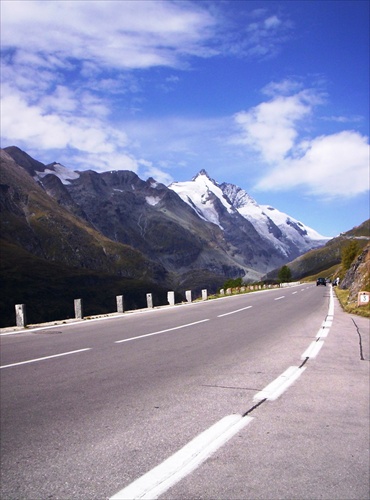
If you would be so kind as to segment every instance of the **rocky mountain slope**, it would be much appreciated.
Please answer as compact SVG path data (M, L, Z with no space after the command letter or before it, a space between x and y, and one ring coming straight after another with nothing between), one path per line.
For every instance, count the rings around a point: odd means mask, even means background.
M329 277L330 274L336 272L337 267L340 265L342 257L342 250L352 241L356 241L360 249L364 249L370 243L370 219L348 231L343 233L327 242L323 247L311 250L300 256L287 264L291 271L293 280L297 280L302 279L308 276L313 276L320 273L325 277ZM262 279L276 279L278 274L278 268L266 274Z
M175 182L168 187L177 192L182 199L192 207L201 218L219 225L224 232L226 240L236 243L238 250L242 253L246 242L253 241L255 249L259 253L255 268L262 271L264 265L271 268L277 260L280 265L284 261L286 262L309 250L323 245L329 240L304 224L270 206L259 205L248 193L239 187L229 183L219 184L208 176L207 172L203 170L189 182ZM267 253L270 257L267 261L263 258Z
M4 226L3 236L38 256L90 269L104 268L110 272L130 274L133 266L117 264L118 257L113 258L117 245L125 245L125 253L141 257L140 263L155 275L175 288L184 290L192 284L195 276L205 285L215 286L225 278L243 277L248 280L256 280L269 271L285 263L309 249L324 244L327 240L300 222L270 207L261 207L246 192L231 184L219 184L202 171L189 183L175 183L167 187L151 178L144 182L132 171L120 171L97 173L93 171L76 172L56 163L44 165L16 147L9 147L2 151L2 161L7 171L3 187L7 206L4 213L10 218ZM28 186L19 192L18 181L15 176ZM25 192L34 193L27 198L27 203L23 202ZM35 199L39 200L35 211L31 206ZM89 239L100 240L99 244L91 245ZM13 231L13 224L18 225L21 230ZM122 247L117 247L118 256L122 251ZM134 270L138 274L144 270L139 268Z
M349 290L349 302L357 302L358 294L359 292L364 291L370 292L370 243L368 243L357 258L354 261L350 268L346 273L341 283L340 288Z
M1 149L0 215L1 229L1 239L9 243L17 246L35 256L46 260L60 263L70 267L80 268L99 271L129 278L144 278L159 282L166 282L168 272L157 263L148 260L138 251L131 247L111 240L104 236L90 225L87 220L81 218L84 214L73 202L67 194L65 199L60 202L46 192L44 188L37 183L25 169L18 165L10 155ZM55 179L59 181L55 176L51 176L51 185Z

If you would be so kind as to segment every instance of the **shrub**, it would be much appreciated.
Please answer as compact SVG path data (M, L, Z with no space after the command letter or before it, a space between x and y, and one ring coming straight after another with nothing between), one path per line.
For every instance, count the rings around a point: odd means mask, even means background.
M280 282L288 282L291 280L292 276L292 274L290 268L286 265L285 265L281 267L278 274L278 278Z
M237 288L242 286L242 279L240 276L239 278L233 279L229 279L224 283L223 287L224 289L231 288Z

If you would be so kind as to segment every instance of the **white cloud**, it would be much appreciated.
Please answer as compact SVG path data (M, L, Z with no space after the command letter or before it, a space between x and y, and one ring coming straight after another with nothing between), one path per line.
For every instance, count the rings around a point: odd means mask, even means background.
M288 38L293 25L289 20L277 15L271 15L264 9L256 9L250 14L254 22L247 23L244 40L237 45L240 54L255 58L269 58L276 55L279 51L281 46Z
M286 29L286 23L278 16L269 14L266 10L253 12L254 19L242 34L226 25L222 8L208 3L159 0L89 1L1 0L2 74L1 128L3 141L34 150L68 149L71 158L81 163L76 168L92 163L102 170L105 161L90 158L90 153L106 155L122 154L133 169L137 169L132 140L128 140L126 124L112 125L110 119L118 114L114 104L119 103L121 114L131 114L141 109L140 97L142 72L132 72L159 66L176 69L187 69L191 57L205 58L219 55L222 51L244 55L268 54L275 51L275 45L280 43L279 34ZM163 161L179 165L179 159L173 160L172 154L196 155L197 147L193 150L194 144L202 141L202 129L197 136L184 122L182 128L177 122L165 145L160 137L157 149L163 148L166 153ZM164 78L162 88L167 91L173 90L180 79L175 73ZM206 128L207 141L211 141L211 128ZM136 96L130 100L119 101L128 94ZM112 164L120 163L111 157ZM143 153L135 149L139 158Z
M72 2L3 0L1 5L2 61L1 134L4 143L21 145L27 149L38 150L68 149L71 160L79 163L74 168L113 168L123 162L126 168L137 169L137 161L129 151L130 144L122 126L111 124L110 119L115 110L115 100L127 93L136 94L139 90L138 79L130 72L135 69L148 69L154 66L185 67L189 56L208 57L216 53L208 45L216 22L212 15L195 3L159 1L141 2L128 0L122 1L89 2L76 0ZM130 110L137 105L137 100L131 100L127 105ZM167 82L174 84L178 78L174 74ZM97 158L98 154L106 156L102 161ZM114 155L122 155L122 162Z
M234 118L241 132L238 137L234 138L234 143L241 144L256 152L263 163L262 175L255 188L261 190L289 190L303 186L309 193L319 196L334 197L338 196L353 197L369 190L369 149L368 138L355 131L344 130L337 133L310 138L302 134L302 121L306 124L308 118L313 115L315 105L321 102L321 96L310 90L303 90L290 96L278 95L279 90L286 93L295 86L285 81L280 84L273 84L266 87L267 94L274 95L272 99L246 111L236 114ZM307 134L307 130L303 128L303 132ZM341 124L346 121L341 119Z
M305 148L300 157L284 159L277 167L273 169L258 183L257 188L267 190L288 190L301 186L306 186L311 194L328 196L332 198L337 196L350 197L367 192L369 188L369 146L367 138L354 131L345 131L334 134L318 137L301 145Z
M103 154L96 152L83 152L75 151L75 153L71 155L65 155L63 150L59 157L62 164L66 165L70 168L77 170L86 170L90 169L99 172L119 170L129 170L137 173L139 166L137 161L135 158L124 152L117 152L115 151Z
M295 80L294 80L288 78L281 81L275 82L271 82L262 89L262 93L270 97L286 95L291 95L296 92L302 90L302 84Z
M73 59L98 62L103 66L119 68L147 68L159 65L172 67L183 65L182 56L187 55L207 56L214 52L206 43L215 22L212 16L204 9L196 8L194 4L162 1L143 2L134 0L96 2L88 2L76 0L72 2L30 0L26 2L15 0L3 0L2 5L2 43L4 48L13 47L23 51L23 56L38 58L38 64L50 62L49 55L54 55L66 61Z
M4 139L13 143L27 143L31 148L48 149L56 149L73 148L87 153L92 152L105 154L113 152L116 148L115 144L127 145L127 138L125 133L108 126L105 122L96 117L69 115L69 111L78 104L63 89L61 99L67 104L63 113L58 114L58 107L49 112L48 108L54 97L45 98L46 103L41 102L33 105L27 102L26 96L4 85L1 103L2 113L2 134Z
M244 144L259 152L264 161L271 163L281 160L293 147L298 134L298 124L309 116L317 99L310 91L302 91L292 96L277 96L268 102L264 102L249 110L240 112L235 115L235 121L239 125L242 133L234 140L240 144Z
M153 166L152 163L144 160L139 160L139 164L145 168L143 175L146 178L152 177L154 179L158 182L163 183L161 184L167 185L171 184L174 180L171 175L166 172L165 172L157 167Z
M343 123L359 123L363 121L364 117L360 115L343 116L337 115L339 116L333 115L331 116L327 116L321 117L321 120L332 122Z

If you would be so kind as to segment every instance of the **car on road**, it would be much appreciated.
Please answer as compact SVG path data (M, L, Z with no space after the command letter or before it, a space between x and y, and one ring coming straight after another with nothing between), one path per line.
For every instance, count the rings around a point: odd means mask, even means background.
M322 285L326 286L326 279L321 277L319 277L316 282L316 286Z

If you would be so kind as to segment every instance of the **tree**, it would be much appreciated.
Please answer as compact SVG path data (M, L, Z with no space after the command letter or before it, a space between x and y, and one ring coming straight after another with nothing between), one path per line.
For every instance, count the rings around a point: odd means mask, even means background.
M233 279L229 279L224 283L223 288L225 289L230 288L234 288L241 287L243 283L242 284L242 279L240 276L239 278Z
M290 268L286 265L285 265L281 267L278 274L278 278L280 282L288 282L291 280L292 274Z
M358 254L360 250L359 244L356 240L352 240L342 249L341 254L341 259L342 269L343 271L347 271L350 267L355 258Z

